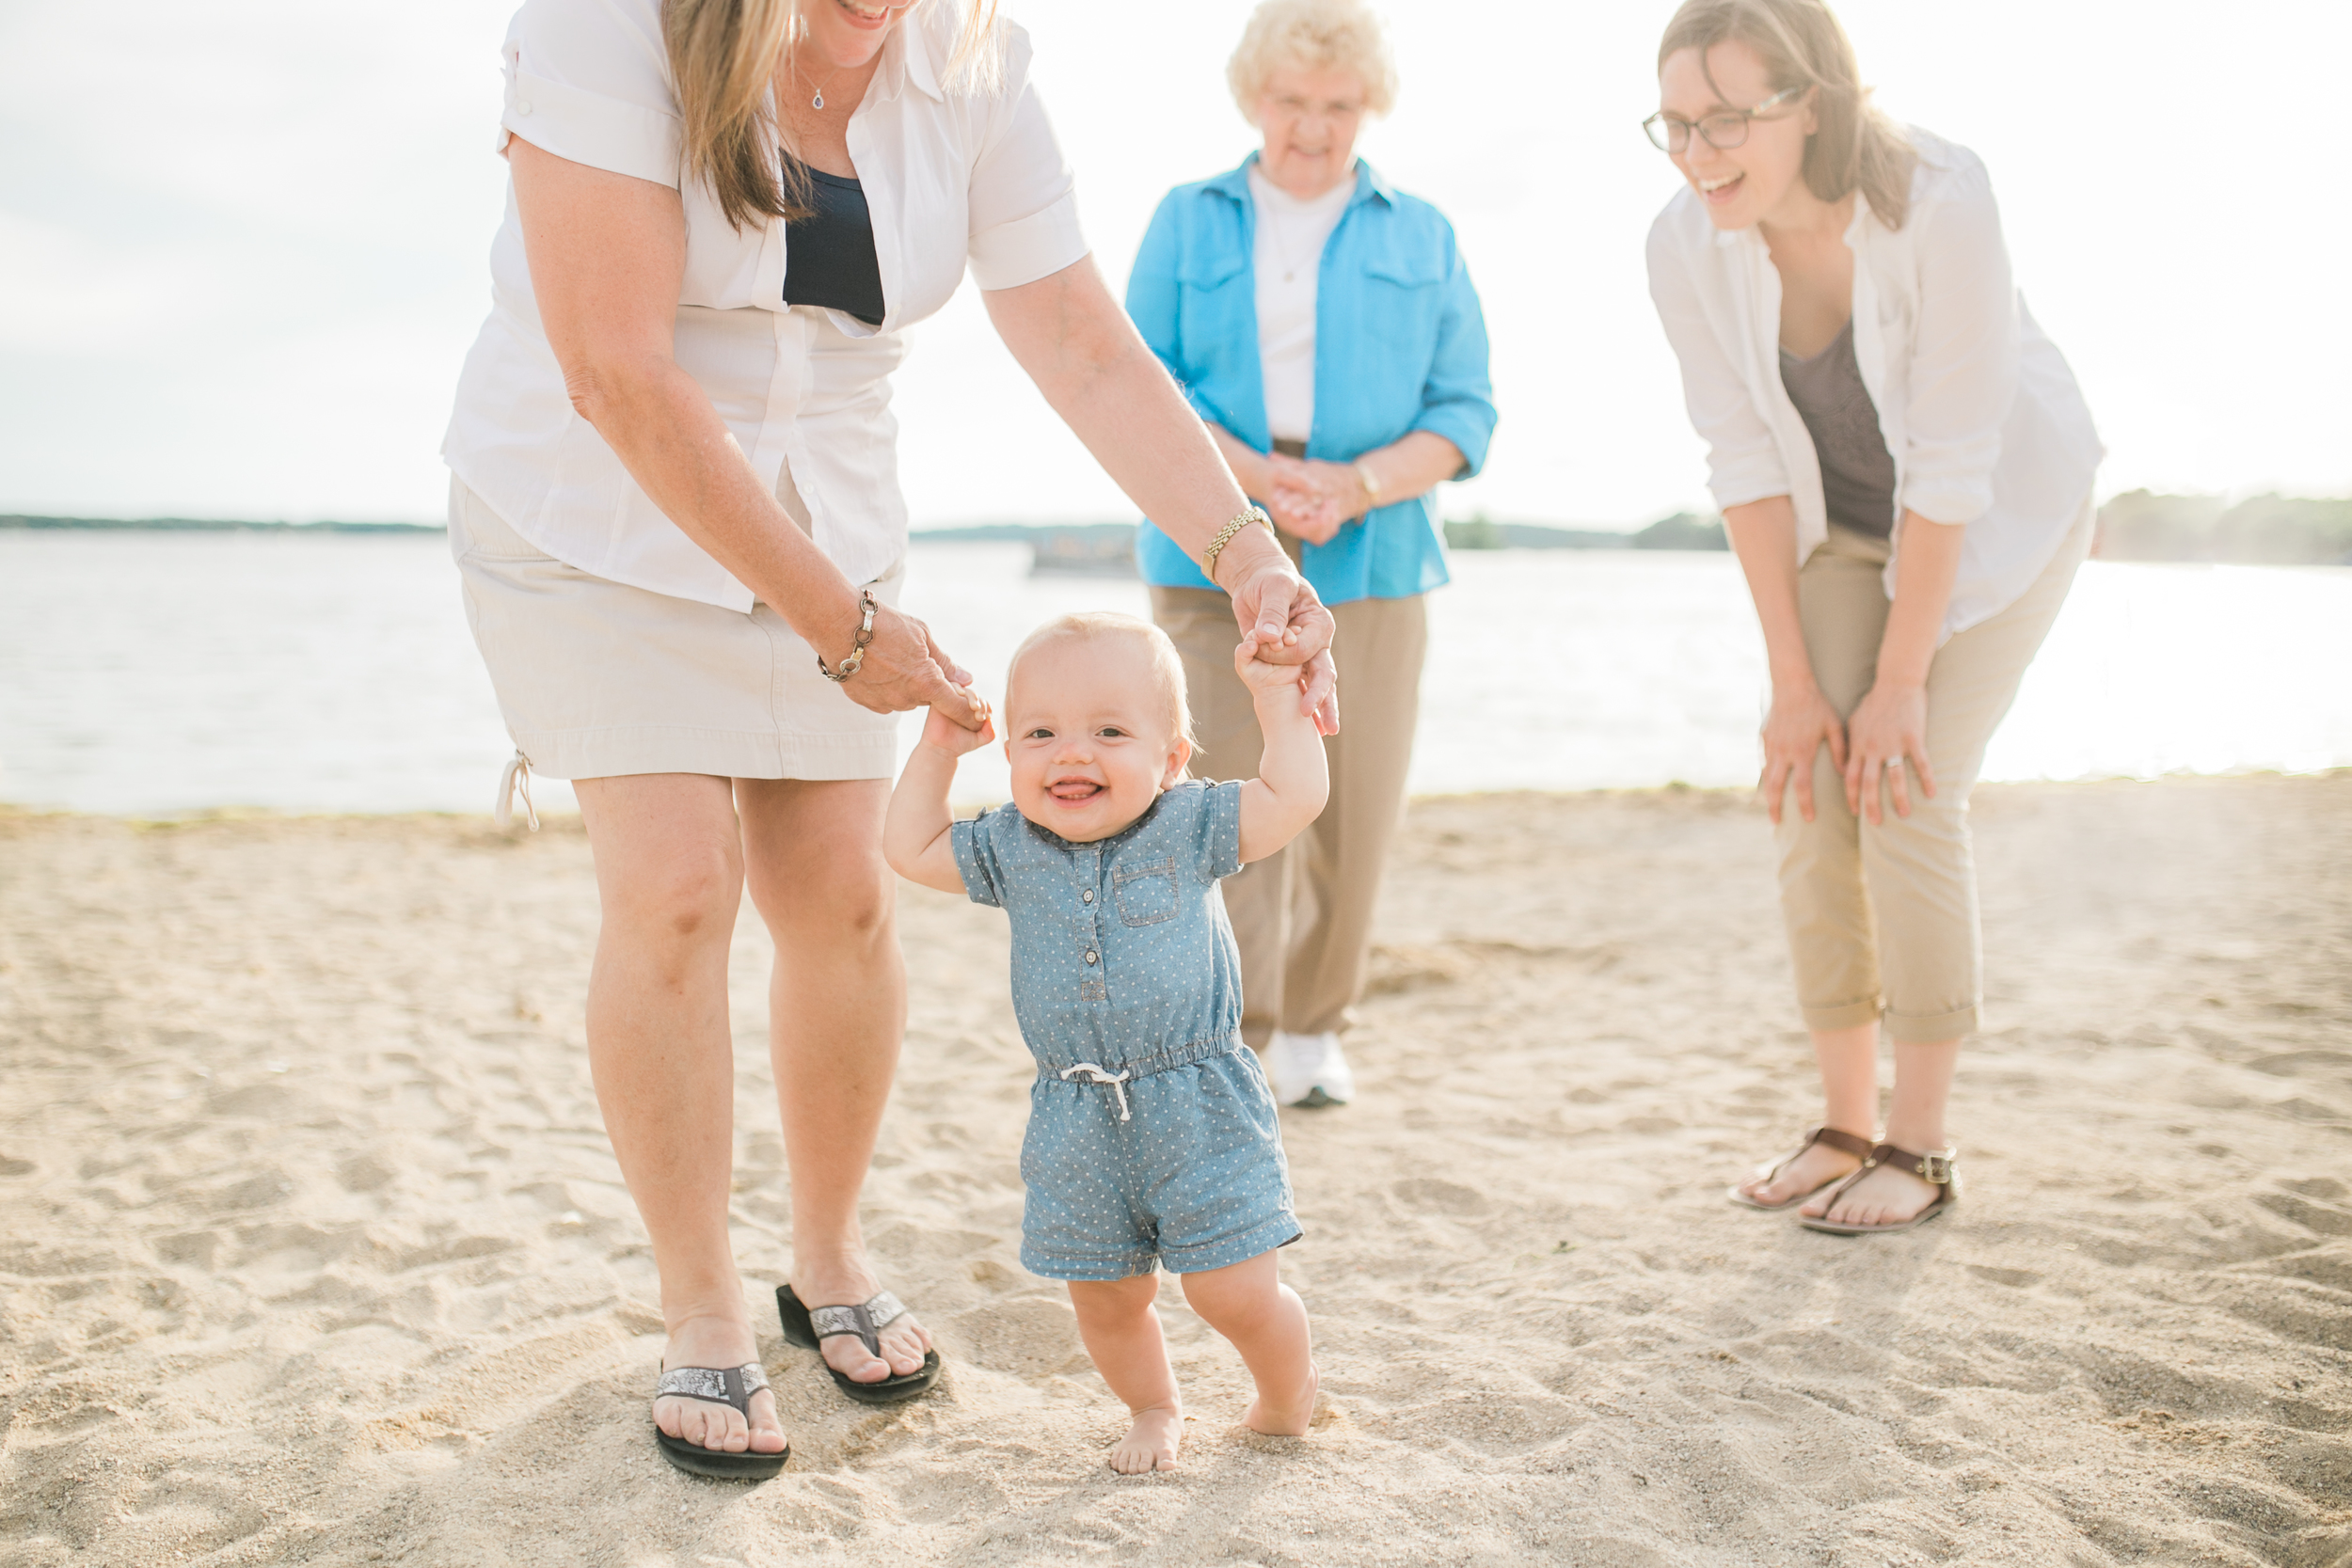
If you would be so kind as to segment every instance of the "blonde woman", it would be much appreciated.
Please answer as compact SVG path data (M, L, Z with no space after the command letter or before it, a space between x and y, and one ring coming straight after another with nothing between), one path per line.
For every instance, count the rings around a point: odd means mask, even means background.
M1987 742L2050 626L2090 541L2092 479L2102 450L2072 373L2016 291L1984 166L1964 149L1890 121L1868 106L1847 36L1820 0L1688 0L1670 22L1659 53L1661 108L1645 126L1687 181L1652 229L1647 252L1652 293L1681 367L1690 414L1710 449L1711 482L1761 620L1772 676L1762 784L1780 847L1783 909L1825 1096L1821 1124L1795 1153L1732 1190L1733 1200L1758 1209L1800 1208L1805 1226L1846 1235L1905 1229L1945 1212L1958 1193L1944 1118L1962 1040L1980 1024L1979 930L1967 806ZM1895 1084L1880 1133L1876 1053L1882 1022L1893 1043Z
M1482 309L1449 224L1433 206L1395 190L1354 152L1364 119L1391 106L1396 77L1378 19L1360 0L1267 0L1253 12L1228 70L1234 101L1263 144L1233 171L1169 192L1150 228L1130 277L1127 309L1188 396L1245 490L1269 507L1290 550L1341 626L1336 650L1350 696L1350 728L1327 743L1331 802L1317 823L1281 854L1255 863L1224 886L1244 962L1244 1038L1260 1051L1281 1102L1315 1106L1346 1102L1356 1090L1342 1041L1363 987L1374 902L1404 797L1426 637L1425 594L1448 581L1434 489L1481 467L1495 422ZM1140 529L1138 556L1158 623L1183 652L1202 747L1196 771L1218 781L1255 774L1263 743L1248 690L1232 668L1232 607L1157 515Z
M1079 230L1070 174L1031 84L1025 36L949 0L610 0L595 7L530 0L507 34L501 140L513 194L493 254L494 308L466 365L444 451L453 472L452 531L472 624L523 767L574 780L596 859L603 922L588 995L589 1057L614 1151L651 1238L669 1338L653 1414L661 1451L683 1469L750 1478L775 1474L787 1451L728 1241L733 1068L726 1002L729 936L745 886L775 942L771 1039L789 1165L793 1263L777 1297L787 1338L818 1348L845 1393L874 1403L920 1394L939 1370L929 1334L875 1276L856 1211L900 1043L906 991L881 838L897 712L926 706L973 729L987 717L953 659L896 606L907 543L887 399L908 325L939 309L969 266L1011 352L1112 476L1232 594L1236 620L1311 670L1301 699L1327 731L1337 727L1329 621L1102 283Z

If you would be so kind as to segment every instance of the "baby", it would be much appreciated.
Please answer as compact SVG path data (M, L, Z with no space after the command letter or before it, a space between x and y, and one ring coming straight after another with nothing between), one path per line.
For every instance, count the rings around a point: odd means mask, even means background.
M1257 1388L1244 1420L1261 1433L1299 1436L1308 1431L1318 1387L1305 1307L1278 1276L1275 1250L1299 1238L1274 1101L1255 1054L1240 1040L1240 960L1216 882L1282 847L1323 810L1328 786L1324 747L1312 718L1301 711L1300 667L1265 661L1252 632L1235 651L1265 738L1261 778L1213 784L1184 778L1193 749L1183 667L1172 642L1154 626L1126 615L1066 615L1033 633L1013 655L1004 710L1013 801L974 820L951 822L947 799L959 755L994 739L932 714L889 804L884 852L900 876L1009 912L1014 1009L1040 1069L1020 1166L1027 1187L1021 1261L1034 1273L1066 1281L1088 1352L1134 1420L1109 1460L1121 1474L1175 1467L1183 1412L1156 1309L1156 1266L1182 1275L1188 1305L1240 1351Z

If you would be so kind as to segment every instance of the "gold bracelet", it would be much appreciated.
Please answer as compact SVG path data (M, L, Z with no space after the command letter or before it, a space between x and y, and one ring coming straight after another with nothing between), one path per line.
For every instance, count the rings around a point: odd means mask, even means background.
M854 640L852 650L836 668L829 667L820 653L816 655L816 663L820 673L829 681L838 684L845 682L861 669L867 650L872 641L877 604L870 591L861 590L862 623Z
M1263 524L1270 531L1274 531L1274 525L1270 516L1263 508L1253 505L1223 526L1205 549L1202 559L1203 570L1213 586L1216 583L1216 562L1225 547L1244 530L1253 522Z

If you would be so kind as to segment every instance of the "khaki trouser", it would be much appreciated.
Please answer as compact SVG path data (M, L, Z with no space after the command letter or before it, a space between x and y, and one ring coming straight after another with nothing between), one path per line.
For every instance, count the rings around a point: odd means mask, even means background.
M2093 513L2090 502L2044 572L2016 603L1948 640L1932 657L1927 683L1926 746L1939 793L1931 801L1911 781L1912 815L1898 817L1882 784L1883 823L1875 827L1848 810L1842 779L1823 745L1814 768L1815 822L1803 822L1790 783L1777 833L1783 906L1804 1022L1812 1031L1841 1030L1885 1019L1889 1035L1902 1042L1930 1043L1959 1038L1980 1028L1981 977L1979 918L1967 804L1988 744L2058 611L2092 537ZM1835 528L1798 575L1799 616L1816 680L1841 718L1850 714L1870 689L1890 605L1882 581L1888 543Z
M1243 1036L1261 1051L1274 1029L1304 1034L1345 1031L1362 991L1371 942L1371 924L1386 855L1400 817L1417 720L1419 685L1427 641L1426 599L1366 599L1331 607L1338 627L1333 650L1343 699L1343 733L1325 741L1330 778L1329 800L1321 816L1282 852L1249 865L1222 884L1240 952L1244 992ZM1218 781L1256 776L1263 746L1251 700L1232 664L1239 638L1228 595L1212 590L1152 587L1152 616L1182 655L1200 750L1190 770L1196 776Z

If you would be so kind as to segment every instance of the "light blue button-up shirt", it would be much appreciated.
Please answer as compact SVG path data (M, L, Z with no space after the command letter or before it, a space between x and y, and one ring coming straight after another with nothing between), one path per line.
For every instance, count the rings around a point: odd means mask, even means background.
M1345 463L1421 429L1444 436L1462 451L1464 479L1482 467L1497 417L1488 376L1488 343L1480 305L1450 225L1434 206L1391 188L1367 163L1358 160L1355 194L1325 245L1318 273L1314 414L1308 457ZM1125 303L1142 336L1170 371L1200 415L1262 452L1270 450L1259 350L1253 259L1255 213L1247 180L1257 154L1217 178L1174 188L1155 213L1130 277ZM1448 581L1435 491L1375 510L1346 526L1327 544L1304 546L1303 572L1326 604L1419 594ZM1140 526L1136 557L1145 580L1161 586L1213 587L1190 557L1147 520Z

